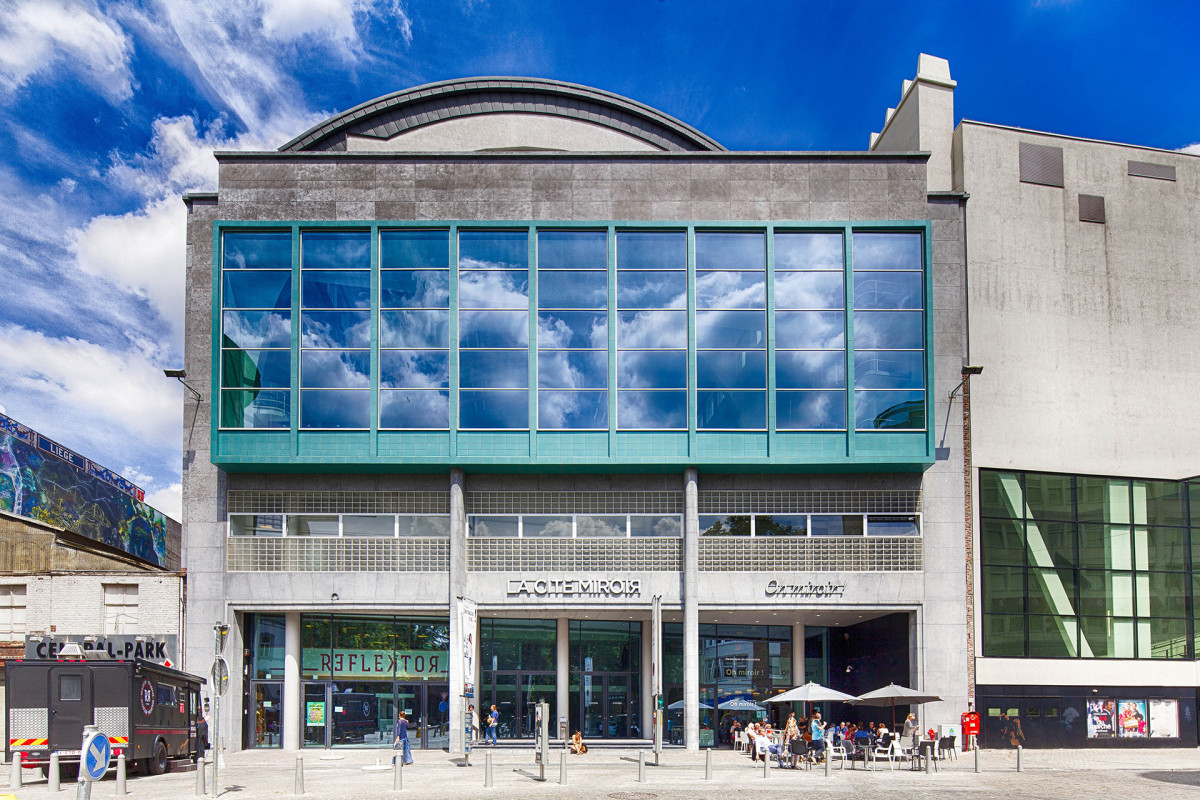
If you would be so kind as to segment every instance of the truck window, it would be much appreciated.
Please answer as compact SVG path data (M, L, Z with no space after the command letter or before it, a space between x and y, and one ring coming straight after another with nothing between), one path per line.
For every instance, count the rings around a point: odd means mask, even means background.
M176 687L161 683L157 686L157 705L162 706L173 706L176 701Z
M59 678L59 695L58 699L61 701L80 701L82 698L82 675L61 675Z

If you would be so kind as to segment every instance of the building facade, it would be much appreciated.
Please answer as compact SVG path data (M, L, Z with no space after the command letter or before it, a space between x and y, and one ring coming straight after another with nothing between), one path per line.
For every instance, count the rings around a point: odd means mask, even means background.
M419 745L462 751L469 707L500 710L500 738L531 737L534 702L548 701L555 721L590 738L650 739L659 700L667 740L695 748L720 741L733 717L780 712L764 700L809 678L855 694L895 680L942 696L923 711L930 722L955 722L967 705L966 553L961 413L953 397L965 360L962 197L927 185L927 153L732 153L698 131L643 105L595 89L541 80L479 78L398 92L338 115L272 153L221 153L218 193L189 195L186 370L204 397L186 407L184 490L188 595L186 668L204 674L212 663L211 625L233 626L227 747L386 745L397 709L415 719Z

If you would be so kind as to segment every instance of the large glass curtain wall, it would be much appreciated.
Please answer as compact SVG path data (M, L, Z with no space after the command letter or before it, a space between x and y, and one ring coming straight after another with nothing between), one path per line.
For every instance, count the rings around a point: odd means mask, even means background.
M925 429L927 245L923 228L831 226L827 229L646 227L606 225L590 229L549 226L406 228L324 227L223 231L220 264L221 427L225 429L386 430L781 430L868 430Z
M983 651L986 656L1025 657L1185 659L1197 657L1196 580L1200 540L1200 487L1193 483L1089 476L980 470L980 488Z

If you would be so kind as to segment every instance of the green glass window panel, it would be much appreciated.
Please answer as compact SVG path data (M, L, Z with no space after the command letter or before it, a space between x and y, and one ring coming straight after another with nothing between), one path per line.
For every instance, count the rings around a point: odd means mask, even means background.
M921 233L909 232L853 232L852 240L853 266L855 270L870 269L910 269L921 270L923 263L923 239Z
M488 672L495 670L554 670L556 650L556 624L553 620L502 619L482 620L480 641L483 671Z
M1126 572L1079 570L1079 591L1081 612L1085 614L1098 615L1133 616L1134 610L1132 573Z
M1149 620L1138 620L1138 657L1157 659L1188 659L1188 619L1154 618Z
M982 517L999 517L1020 519L1024 517L1024 501L1020 475L1016 473L1009 473L987 470L980 470L980 512Z
M983 655L989 657L1025 657L1025 617L1020 615L983 614Z
M306 231L301 234L301 266L308 269L370 269L371 239L369 230L362 231Z
M1029 656L1034 658L1043 657L1049 658L1076 657L1078 653L1078 628L1076 620L1073 616L1048 616L1032 615L1028 617L1029 633Z
M750 536L751 530L750 515L700 515L699 520L700 536Z
M1028 521L1026 525L1026 536L1030 550L1029 565L1038 567L1073 568L1076 564L1076 526L1072 523L1037 521Z
M289 428L290 424L290 392L258 390L248 391L221 391L221 409L220 420L222 428L271 429Z
M1025 473L1025 497L1028 516L1038 519L1071 519L1075 518L1073 477L1068 475Z
M1186 529L1154 527L1152 528L1135 528L1133 536L1135 568L1139 570L1164 571L1182 571L1188 569L1188 537Z
M1083 524L1079 525L1079 566L1086 569L1132 569L1132 536L1130 528L1122 526Z
M1018 567L1002 567L986 566L981 569L982 585L982 610L986 613L1013 613L1020 614L1026 612L1025 569Z
M253 660L252 674L259 679L282 678L284 672L285 650L285 620L283 615L269 615L257 614L254 621Z
M981 553L982 563L996 565L1004 564L1019 565L1025 564L1025 556L1024 523L1019 520L982 518L981 523Z
M774 237L774 261L776 270L840 270L844 268L843 240L841 233L812 232L777 232Z
M1187 524L1184 503L1184 484L1172 481L1136 481L1133 486L1135 502L1135 523L1147 524L1153 526L1182 526Z
M1076 483L1079 511L1079 519L1083 521L1104 522L1126 524L1130 521L1129 496L1129 481L1122 479L1110 479L1079 476Z
M1084 652L1086 656L1096 658L1134 658L1134 624L1133 619L1105 616L1103 617L1084 617L1080 619L1081 632L1087 648Z
M573 620L570 627L571 661L585 672L630 672L640 670L641 640L641 622Z
M1191 579L1185 573L1150 573L1144 576L1149 598L1149 615L1154 618L1183 618L1189 616L1188 590ZM1143 584L1139 583L1138 588L1140 593Z
M1073 616L1077 613L1076 602L1075 571L1068 569L1061 570L1047 569L1030 569L1028 577L1028 612L1034 614L1047 614L1063 616Z
M304 614L301 620L301 645L304 650L311 649L326 651L330 650L332 632L330 616L324 615L312 615Z

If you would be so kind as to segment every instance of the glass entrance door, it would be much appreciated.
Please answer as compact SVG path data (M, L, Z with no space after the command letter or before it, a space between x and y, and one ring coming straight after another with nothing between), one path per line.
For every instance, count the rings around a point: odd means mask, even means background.
M580 699L582 706L582 733L585 738L641 738L640 711L634 675L627 673L603 674L592 673L582 675L583 686Z
M497 733L497 738L533 738L535 734L536 705L539 701L549 703L550 720L555 720L556 674L552 672L537 672L515 671L494 673L493 702L500 714ZM490 704L480 716L485 719L490 710Z
M253 747L276 748L282 747L282 682L270 681L251 681L251 693L254 711L250 720L251 728L251 742Z
M329 717L328 710L329 704L328 700L329 684L325 682L306 682L303 687L303 697L304 703L302 711L303 746L310 747L328 747L327 722Z

